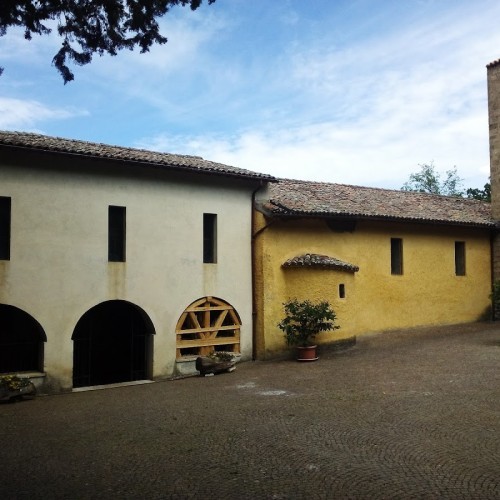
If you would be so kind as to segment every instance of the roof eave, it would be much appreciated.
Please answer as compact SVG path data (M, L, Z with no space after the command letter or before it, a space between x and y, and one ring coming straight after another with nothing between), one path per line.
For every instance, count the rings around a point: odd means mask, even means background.
M147 167L179 172L195 173L195 174L215 176L258 182L276 182L275 178L266 174L258 174L254 175L235 172L212 169L203 169L194 167L187 165L178 165L174 163L162 163L150 161L145 161L101 155L97 155L90 153L80 153L72 151L44 148L40 148L21 145L1 143L0 148L29 152L34 152L60 156L63 157L80 158L92 161L105 161L117 164Z
M475 227L487 229L495 229L496 225L493 221L489 222L459 221L444 219L423 219L418 218L360 214L340 212L310 212L291 210L286 210L282 208L277 211L267 209L265 212L269 217L282 218L320 218L324 219L329 218L364 220L388 222L399 222L423 224L463 226L470 227Z

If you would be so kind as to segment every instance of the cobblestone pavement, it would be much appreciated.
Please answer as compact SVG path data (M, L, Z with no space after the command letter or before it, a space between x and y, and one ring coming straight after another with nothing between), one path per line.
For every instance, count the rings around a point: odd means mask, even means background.
M286 361L241 363L233 373L112 389L43 397L18 403L0 405L0 499L337 499L500 499L500 324L485 323L473 325L397 332L360 338L355 347L343 352L323 351L317 363Z

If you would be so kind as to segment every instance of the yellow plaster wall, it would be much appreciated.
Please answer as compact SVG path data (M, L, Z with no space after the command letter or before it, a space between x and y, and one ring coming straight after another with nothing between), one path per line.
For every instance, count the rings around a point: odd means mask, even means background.
M489 295L491 287L490 244L488 231L470 228L360 221L353 232L336 232L329 229L323 220L268 221L258 212L255 219L255 281L257 298L256 345L257 358L270 357L286 349L282 332L275 326L283 316L282 303L291 298L319 300L325 299L331 302L337 314L340 330L318 336L318 343L327 342L365 333L427 325L454 324L477 321L487 316L490 305ZM360 270L356 273L316 268L281 268L282 263L288 259L306 253L324 254L358 266ZM390 238L403 238L403 275L391 275L390 256ZM455 276L454 241L466 241L466 276ZM345 284L345 299L339 298L339 286Z

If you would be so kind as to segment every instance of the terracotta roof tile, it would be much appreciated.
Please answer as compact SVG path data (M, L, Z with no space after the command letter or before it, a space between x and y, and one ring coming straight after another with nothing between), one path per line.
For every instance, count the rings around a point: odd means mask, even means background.
M91 158L108 159L179 170L203 173L211 173L226 176L267 180L274 180L272 176L230 166L206 160L200 157L157 152L139 149L109 145L42 135L30 133L18 132L0 131L0 146L6 146L83 156Z
M460 225L468 225L494 227L490 204L476 200L415 192L362 187L349 185L281 179L276 183L269 184L269 200L262 208L271 216L303 216L368 218L438 223Z
M288 260L282 264L282 267L315 267L328 268L350 272L355 272L359 271L359 267L355 265L347 263L335 258L324 255L315 254L311 254L300 255Z

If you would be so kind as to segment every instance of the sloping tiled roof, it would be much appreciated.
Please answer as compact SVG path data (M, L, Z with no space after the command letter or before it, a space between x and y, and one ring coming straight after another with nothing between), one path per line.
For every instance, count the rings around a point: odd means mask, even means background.
M359 266L344 262L336 258L317 254L304 254L285 261L282 265L282 267L316 267L327 268L351 272L355 272L359 271Z
M206 160L200 157L195 156L179 155L103 144L21 132L0 131L0 146L16 147L26 149L82 156L97 159L106 159L133 163L177 170L253 179L274 180L272 176L230 166Z
M349 185L281 179L277 183L269 184L269 201L263 205L264 211L271 216L349 217L438 223L495 227L491 212L490 204L476 200L414 192L362 187Z

